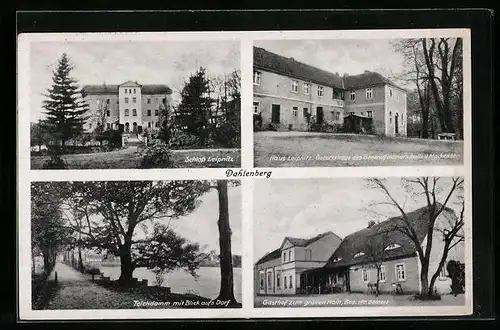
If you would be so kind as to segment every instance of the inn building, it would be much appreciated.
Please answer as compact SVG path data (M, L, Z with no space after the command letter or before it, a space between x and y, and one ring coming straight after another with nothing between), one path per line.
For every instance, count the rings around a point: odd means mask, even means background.
M398 228L404 228L403 220L399 215L378 223L370 222L366 228L356 231L342 239L331 233L326 235L324 239L319 236L310 240L299 240L291 238L285 238L280 248L263 256L255 265L255 291L257 295L275 295L305 293L334 293L345 292L372 293L377 277L376 263L380 265L379 291L383 293L394 293L398 290L403 293L419 293L421 288L420 273L422 265L418 256L415 243ZM432 238L432 247L429 260L428 282L438 269L445 246L442 235L450 225L458 220L456 212L445 206L435 222ZM446 263L452 260L463 264L465 260L464 241L456 240L448 251L444 265L435 281L435 291L441 294L448 294L451 290L451 279L446 272ZM406 213L406 221L411 225L420 245L424 251L428 238L429 208L425 206ZM307 267L293 268L286 265L292 264L292 255L288 256L285 252L290 247L302 247L303 251L310 249L309 254L317 256L315 263L307 263ZM286 282L285 278L290 275L284 269L294 269L293 276ZM297 259L302 260L303 254L298 254ZM315 241L321 242L321 244L310 244ZM439 208L443 205L435 204ZM375 255L374 248L378 251Z
M154 131L159 129L161 125L161 110L170 106L172 90L167 85L142 85L135 81L128 81L119 85L89 85L83 86L82 91L83 98L89 107L89 118L83 127L86 132L92 132L95 128L101 115L105 117L106 129L118 129L122 128L125 133L139 134L144 130Z
M337 73L332 73L287 57L276 54L259 47L254 47L253 52L254 57L253 70L253 110L254 116L258 116L260 129L306 131L312 125L329 125L334 132L344 131L359 133L369 133L390 136L407 136L407 99L405 90L377 72L365 71L361 74L341 76Z

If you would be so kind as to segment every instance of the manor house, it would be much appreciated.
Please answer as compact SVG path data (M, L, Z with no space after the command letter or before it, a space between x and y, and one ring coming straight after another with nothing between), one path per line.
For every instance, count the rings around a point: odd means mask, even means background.
M141 85L135 81L128 81L119 85L89 85L83 86L82 91L83 96L89 107L89 118L84 126L85 132L92 132L95 128L102 114L105 118L106 129L118 129L122 128L125 133L140 133L144 130L154 131L159 129L160 125L160 117L161 109L168 107L171 103L171 97L172 91L167 85Z
M332 73L304 63L268 51L262 48L254 47L253 98L253 109L254 115L260 116L261 129L284 130L307 130L311 124L324 125L340 128L344 131L359 133L370 133L389 136L407 136L407 99L405 90L377 72L366 71L362 74L341 76L337 73Z

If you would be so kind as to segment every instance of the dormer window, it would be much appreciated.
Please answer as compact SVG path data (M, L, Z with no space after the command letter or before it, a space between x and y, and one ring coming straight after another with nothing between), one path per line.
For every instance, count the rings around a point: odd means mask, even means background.
M389 245L384 249L385 251L397 249L397 248L402 247L398 244L391 244Z
M359 252L355 254L354 257L355 258L357 258L365 255L365 253L363 252Z
M335 258L334 258L333 262L338 262L342 260L342 258L341 257L337 257Z

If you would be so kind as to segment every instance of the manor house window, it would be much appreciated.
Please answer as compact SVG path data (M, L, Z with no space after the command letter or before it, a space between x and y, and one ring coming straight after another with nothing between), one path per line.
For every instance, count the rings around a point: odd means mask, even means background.
M151 116L151 111L149 108L147 111L147 116Z
M110 110L107 110L106 112L106 116L109 117L110 115Z
M159 127L159 122L157 122L159 121L155 122L155 127Z
M310 94L310 90L311 84L307 83L305 83L303 87L304 89L304 94L308 95Z
M322 97L323 95L323 88L322 86L318 86L317 95L317 96Z
M311 261L312 259L312 250L310 249L305 249L305 260L307 261Z
M294 106L292 109L292 115L295 117L299 116L298 115L298 107Z
M292 275L290 275L289 280L290 280L289 285L290 290L292 287L293 289L293 279Z
M155 109L155 116L158 116L159 113L158 109Z
M133 103L136 103L136 97L133 97L132 100Z
M279 288L280 288L281 283L280 282L281 276L281 272L279 271L277 271L276 276L276 287Z
M125 97L125 103L129 103L129 101L128 97Z
M260 85L261 83L261 72L257 71L254 71L253 76L253 84L256 85Z
M253 112L254 114L258 114L260 111L260 103L256 101L254 101L253 104Z
M367 111L367 116L369 117L373 117L373 111Z
M372 99L373 93L372 88L366 88L366 99Z
M147 98L147 104L150 104L151 103L151 99L149 98Z
M390 86L389 91L389 96L392 100L393 96L393 90Z
M137 116L137 110L135 109L134 108L132 114L133 112L133 116Z
M298 93L298 81L294 80L292 80L291 85L291 91L294 93Z
M125 116L129 116L129 109L125 109L124 114Z
M351 93L350 91L350 100L353 101L356 99L356 94L353 90Z

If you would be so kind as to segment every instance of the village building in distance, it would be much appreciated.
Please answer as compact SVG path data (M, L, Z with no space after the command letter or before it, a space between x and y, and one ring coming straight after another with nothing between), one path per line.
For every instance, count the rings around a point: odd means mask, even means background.
M407 136L407 98L406 91L378 73L369 71L356 75L347 75L341 76L337 73L332 73L268 51L259 47L254 47L253 51L254 55L253 89L254 93L253 106L254 116L260 116L260 129L267 130L291 130L306 131L310 124L323 125L331 125L335 131L362 133L369 133L388 136Z
M368 227L353 233L342 239L330 232L318 236L309 240L285 238L281 247L263 256L255 265L255 295L271 295L351 292L370 293L377 280L377 269L373 266L373 262L379 262L381 266L379 289L380 293L393 293L398 289L406 294L420 292L420 263L414 243L403 233L395 229L402 220L401 217L394 217L378 223L370 222ZM406 214L423 247L426 243L428 223L427 207L422 207ZM440 231L434 230L433 243L429 266L429 279L437 270L444 246ZM451 278L447 277L446 267L443 267L435 285L436 292L445 294L450 292ZM435 228L446 228L449 219L458 217L452 209L446 207L436 220ZM446 262L453 260L463 263L465 258L463 241L453 247L449 252ZM381 246L386 246L378 255L380 259L374 261L373 254L366 250L371 246ZM300 251L301 254L286 255L287 250ZM309 251L309 256L319 256L313 258L304 256L304 251ZM284 269L293 271L292 277Z
M84 130L89 133L96 127L100 112L105 112L106 129L123 130L124 133L139 134L144 130L154 131L158 131L161 125L161 109L170 105L172 91L167 85L142 85L135 81L128 81L119 85L89 85L83 86L82 91L85 101L89 107L89 112L88 119L84 125Z

